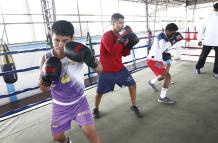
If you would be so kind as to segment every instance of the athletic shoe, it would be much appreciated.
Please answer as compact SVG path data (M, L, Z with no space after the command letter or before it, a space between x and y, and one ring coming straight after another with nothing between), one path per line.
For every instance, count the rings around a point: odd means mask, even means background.
M195 73L198 75L201 74L201 73L200 69L196 69Z
M140 117L141 119L142 115L139 110L137 106L131 106L130 108L135 114L139 119Z
M147 82L150 87L155 91L158 92L158 90L155 85L156 84L152 84L150 79L148 82Z
M98 118L100 118L100 114L98 109L96 108L94 108L93 111L93 117L97 119Z
M166 97L163 98L159 97L158 100L159 103L172 104L173 104L177 102L171 100L170 98Z

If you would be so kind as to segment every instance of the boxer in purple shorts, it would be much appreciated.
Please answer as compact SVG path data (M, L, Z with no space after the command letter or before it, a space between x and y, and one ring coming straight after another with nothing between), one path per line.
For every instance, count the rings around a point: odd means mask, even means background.
M69 106L65 106L54 104L52 106L52 120L51 129L53 134L63 132L70 129L71 127L71 121L74 120L80 127L88 125L94 125L94 123L92 115L90 111L89 106L85 97L84 99L80 100L77 104Z
M97 72L101 72L103 69L101 64L95 59L94 55L90 49L84 45L80 43L73 41L74 29L73 25L69 22L64 20L55 21L52 27L51 33L53 48L47 52L42 56L41 61L39 84L39 89L43 92L51 91L52 101L52 114L51 129L54 140L61 143L71 143L68 137L66 137L64 133L71 128L71 122L74 121L80 126L84 134L88 139L92 143L102 143L101 139L97 134L95 125L84 91L85 87L84 82L83 63L90 67Z

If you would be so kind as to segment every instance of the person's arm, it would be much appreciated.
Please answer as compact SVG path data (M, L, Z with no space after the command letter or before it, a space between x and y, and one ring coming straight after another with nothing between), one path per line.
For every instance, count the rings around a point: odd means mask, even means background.
M162 52L163 54L163 52L167 52L170 48L171 47L171 43L164 40L164 39L160 39L162 40L159 40L159 47Z
M96 61L98 64L96 68L93 68L94 71L99 73L102 72L103 72L103 67L101 63L99 63L101 62L96 59Z
M162 38L159 42L159 46L162 53L162 59L163 61L167 61L167 60L171 59L172 56L171 55L168 51L169 49L170 51L171 43L166 41L163 39Z
M202 46L202 42L203 38L206 28L206 21L202 24L202 28L200 32L199 33L198 46Z
M119 54L119 52L116 52L120 50L121 50L121 52L124 47L124 46L123 44L116 41L115 44L113 38L114 40L114 38L112 34L111 33L107 33L105 34L104 34L101 41L104 46L109 53L113 56L115 56Z
M50 87L48 87L42 84L42 67L45 61L45 56L44 54L41 58L40 63L40 70L39 83L38 82L39 87L42 92L46 92L49 91Z
M72 41L67 43L66 42L64 49L65 56L72 60L76 62L83 63L83 62L86 63L87 66L92 68L94 71L98 72L102 72L103 70L102 66L96 57L95 58L94 51L90 49L85 45L81 43Z

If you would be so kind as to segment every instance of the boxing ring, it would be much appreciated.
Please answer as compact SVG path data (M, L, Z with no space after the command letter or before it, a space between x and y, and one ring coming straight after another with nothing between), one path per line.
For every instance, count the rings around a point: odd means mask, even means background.
M218 119L217 108L218 94L217 81L210 73L213 65L209 63L205 65L205 73L197 77L194 73L193 67L195 66L195 62L185 61L172 62L171 72L172 78L176 83L169 87L168 96L177 101L176 106L165 106L167 105L157 103L157 99L160 92L155 92L145 83L154 77L152 71L147 68L134 73L132 75L137 84L137 104L144 118L137 118L129 109L130 105L130 101L127 88L115 88L115 91L107 94L104 97L101 104L101 108L102 118L95 120L95 121L99 135L101 136L105 143L145 143L172 143L170 142L183 143L185 142L190 143L204 143L208 142L213 143L217 143L218 126L217 117ZM0 122L0 143L15 143L19 142L26 143L54 143L50 131L51 109L51 104L48 104L39 108ZM87 139L86 139L79 128L73 121L71 130L67 131L66 134L71 139L73 143L81 142L84 143L88 143ZM94 98L96 88L92 88L85 91L88 96L87 97L91 109L93 109ZM162 84L158 84L158 88L160 88Z
M39 60L42 54L46 51L50 49L49 45L43 42L39 43L24 45L6 45L10 51L1 50L0 57L7 56L11 58L10 62L15 64L16 68L11 71L5 71L0 73L1 78L0 79L1 87L0 94L0 123L3 123L0 130L5 132L1 132L0 141L5 139L10 141L8 137L13 136L20 132L24 130L29 130L33 126L38 125L38 123L49 124L50 112L49 112L51 100L49 93L42 94L38 88L39 66ZM128 70L132 73L138 73L132 75L136 77L137 85L141 84L138 89L138 94L145 94L143 90L146 90L146 94L150 94L154 96L150 91L147 93L148 89L141 85L145 85L145 81L139 75L143 76L146 66L145 62L148 53L151 46L153 36L148 33L136 33L139 37L140 41L132 50L130 55L123 58L123 61ZM201 50L201 47L196 47L197 38L192 34L197 34L195 30L194 32L187 31L182 33L185 38L181 43L182 47L180 51L181 58L179 57L180 60L172 64L180 69L179 65L184 65L190 67L189 61L196 61L197 60ZM89 95L95 93L95 88L97 80L97 74L90 69L91 68L86 67L84 76L85 80L86 91ZM99 55L99 41L100 37L88 37L83 39L79 38L75 40L85 44L91 48L95 49L95 55L98 59ZM3 76L12 74L16 74L18 79L15 79L14 83L5 83ZM208 61L211 62L214 58L214 53L211 53ZM123 89L115 90L116 94L123 94ZM28 119L33 113L37 114L36 118ZM153 74L150 72L146 73L146 77L149 77ZM90 102L93 103L93 97L88 97ZM142 105L143 103L139 100L140 108L143 109ZM105 108L106 112L109 112L111 106L106 103L110 107L109 109ZM30 125L19 125L23 122ZM42 133L49 132L49 130L42 131ZM148 100L154 100L150 96ZM193 69L194 71L194 63L192 62ZM6 60L0 60L7 63ZM177 70L173 70L174 73ZM176 78L176 80L182 80ZM178 91L172 91L176 93ZM32 110L37 108L37 110Z
M1 83L0 87L4 88L0 90L0 106L2 107L0 111L0 121L4 120L17 115L50 103L51 98L48 96L43 97L45 98L36 99L36 101L29 102L24 105L18 106L20 100L27 98L39 96L43 96L40 92L38 87L39 67L39 60L42 54L46 51L50 49L46 43L35 43L37 44L21 45L15 47L12 45L7 49L11 49L0 53L0 57L4 58L9 56L14 60L10 62L16 65L16 69L11 69L11 71L4 71L0 73L1 78L0 79ZM130 72L135 72L145 68L146 66L144 61L145 61L147 54L147 47L151 46L147 44L150 42L147 39L146 35L141 34L140 42L132 49L131 55L123 58L123 62ZM86 66L84 77L85 81L86 90L96 86L97 78L97 73L93 72L91 69ZM95 37L90 40L91 37L87 37L86 39L77 39L75 40L85 44L95 50L95 54L98 59L99 55L99 37ZM11 74L17 74L17 79L12 83L6 83L2 77L6 77ZM5 104L10 104L9 108L4 108ZM3 60L1 60L5 62L0 65L9 64Z
M26 45L12 45L11 44L9 48L6 44L2 44L2 49L0 54L2 65L8 62L2 59L9 57L13 60L10 62L17 66L10 71L1 71L0 76L1 85L0 96L0 121L4 120L17 115L50 103L51 98L47 93L46 96L41 94L38 87L39 67L39 60L42 54L51 48L47 43L40 42L42 43L34 43ZM138 34L140 41L132 50L130 55L126 57L123 57L123 61L128 70L133 73L141 70L146 68L145 61L150 48L151 48L152 41L153 35L152 37L151 31L139 33ZM202 47L196 47L197 37L198 32L196 32L196 28L194 28L194 31L189 31L188 27L186 32L182 32L184 39L181 44L182 48L180 48L179 55L179 60L196 61L198 58ZM95 50L95 55L98 59L99 55L99 41L100 37L91 37L89 32L86 38L78 38L75 40L85 44L91 48ZM86 90L96 86L97 78L97 74L90 68L86 67L84 76L85 82ZM16 74L17 78L13 83L6 83L4 77L9 74ZM207 62L212 62L214 58L214 52L210 52L212 53L208 56ZM20 103L22 105L19 105L19 101L29 97L28 102ZM3 50L3 46L7 47L7 50ZM31 102L31 96L34 99Z

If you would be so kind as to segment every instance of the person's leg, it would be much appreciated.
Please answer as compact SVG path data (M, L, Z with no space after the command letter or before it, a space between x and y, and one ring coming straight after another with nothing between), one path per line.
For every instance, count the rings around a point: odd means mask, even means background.
M136 84L134 85L128 86L130 97L132 105L133 106L137 105L136 104Z
M167 71L163 76L164 79L162 83L162 88L160 96L158 100L158 102L162 103L171 104L175 103L175 101L173 101L168 97L166 96L167 92L171 79L171 76Z
M113 79L113 74L104 73L100 73L98 78L98 82L96 94L95 99L95 106L93 110L93 117L96 118L100 118L99 108L103 94L107 93L108 92L113 91L115 86L115 83Z
M75 111L70 109L66 106L56 105L58 104L52 104L52 114L51 125L51 129L52 135L54 140L60 143L70 143L69 138L66 137L64 133L65 131L69 130L71 126L71 122L74 115L75 114L70 114ZM64 111L66 112L63 112ZM70 112L67 112L68 111Z
M159 81L162 81L164 78L160 75L157 76L151 80L149 81L153 84L154 84Z
M163 77L164 79L162 83L162 87L164 88L168 88L169 87L170 79L171 81L171 76L167 71L165 75L163 75Z
M95 106L93 110L93 117L96 118L100 118L99 107L101 100L101 99L103 95L104 94L101 94L97 93L95 97Z
M170 62L168 63L166 68L168 73L169 73L171 67L171 63ZM175 81L172 81L172 77L169 84L175 84Z
M93 119L92 114L89 107L87 99L84 99L79 105L76 118L75 119L75 120L81 128L83 132L88 139L91 143L102 143L102 142L99 136L97 135L96 130L95 124Z
M69 142L66 137L64 133L60 133L58 134L53 134L53 139L58 142L61 143L68 143Z
M200 74L200 69L203 68L207 57L210 52L212 47L211 46L207 46L203 45L202 51L199 57L199 59L196 65L196 73L199 74Z
M149 60L148 63L149 69L150 67L152 71L153 71L155 75L159 77L160 80L163 80L162 84L162 88L160 96L158 99L158 102L170 104L175 103L175 102L170 100L166 95L168 88L171 78L170 74L169 73L166 64L165 66L163 62L162 62L151 60Z
M102 140L98 134L97 134L95 125L85 125L87 126L82 126L81 128L84 134L88 139L90 142L91 143L102 143Z
M214 65L213 72L215 75L215 77L218 77L218 46L216 46L214 47L215 53L215 58Z
M131 103L132 104L130 108L135 114L138 117L142 117L142 116L137 106L136 105L136 83L135 81L128 70L125 67L123 70L118 73L117 72L116 79L116 84L121 87L124 85L124 86L128 86L129 92Z
M132 106L130 108L135 114L137 117L141 118L142 116L142 115L139 110L137 106L136 105L136 84L134 85L128 86L129 90L129 92L131 100Z
M101 94L97 93L95 97L95 108L98 109L102 98L103 94Z
M165 78L160 74L163 73L166 71L166 65L165 65L161 62L156 61L152 60L148 60L147 63L148 66L153 72L156 76L154 79L150 80L147 82L150 87L155 91L158 92L158 90L155 85L156 82L159 81L161 81Z

